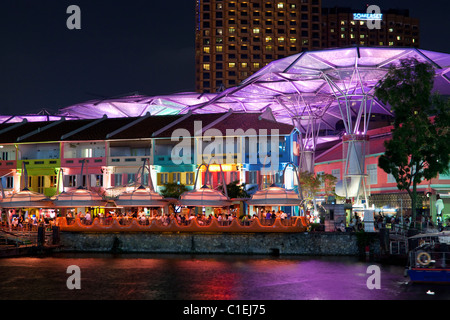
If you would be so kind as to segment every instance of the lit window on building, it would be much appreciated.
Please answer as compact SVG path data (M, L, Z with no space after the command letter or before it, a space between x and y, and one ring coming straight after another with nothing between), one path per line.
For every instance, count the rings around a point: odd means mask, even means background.
M77 182L76 175L69 175L68 178L68 183L69 181L68 186L71 187L75 187L77 186Z

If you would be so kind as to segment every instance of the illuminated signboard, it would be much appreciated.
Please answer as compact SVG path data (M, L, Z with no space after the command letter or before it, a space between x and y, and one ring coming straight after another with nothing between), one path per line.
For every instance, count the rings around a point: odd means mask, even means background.
M353 13L353 20L382 20L383 18L383 14L379 13Z

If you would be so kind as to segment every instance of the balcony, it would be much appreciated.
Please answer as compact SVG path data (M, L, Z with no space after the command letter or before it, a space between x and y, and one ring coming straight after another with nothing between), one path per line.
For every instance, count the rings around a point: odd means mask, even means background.
M96 158L66 158L61 160L61 165L64 167L81 167L83 160L85 160L85 165L92 166L104 166L106 161L104 157L98 157Z
M40 168L53 168L60 167L61 161L58 157L58 159L54 158L56 159L28 159L18 160L17 163L17 167L20 168L22 167L22 162L29 168L37 169Z
M16 169L16 160L0 160L0 170L3 169L9 170L10 169Z
M235 154L228 154L224 153L226 154L213 154L209 155L205 154L199 154L197 160L197 164L206 163L208 164L212 158L218 159L219 160L221 164L235 164L242 163L240 155L240 154L233 153ZM227 159L231 159L231 163L229 160Z
M150 159L150 163L152 162L150 156L110 156L107 161L109 167L110 166L142 166L143 162Z
M158 165L167 165L188 164L193 164L193 157L191 156L184 156L180 157L180 156L173 157L170 155L155 155L153 160L153 164Z

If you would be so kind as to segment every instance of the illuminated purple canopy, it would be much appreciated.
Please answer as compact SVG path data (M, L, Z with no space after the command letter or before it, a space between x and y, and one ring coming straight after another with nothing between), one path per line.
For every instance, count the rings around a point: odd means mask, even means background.
M360 109L361 101L365 99L369 113L386 114L391 114L390 107L380 102L373 96L376 85L386 74L390 66L398 64L401 58L414 58L421 62L431 63L435 68L436 74L434 90L444 95L450 94L450 54L410 48L352 47L304 52L272 62L242 82L239 86L230 88L219 94L211 101L189 107L188 110L195 112L216 112L231 109L244 112L260 112L269 107L278 121L291 124L294 118L298 119L297 127L305 132L312 122L316 128L320 124L323 129L335 129L337 121L342 120L347 123L351 117L356 117ZM355 129L354 125L346 131L351 131Z
M133 95L117 98L93 100L60 109L55 116L76 119L101 118L104 114L111 118L143 116L147 113L154 115L175 114L191 112L196 113L212 113L225 112L231 109L236 112L263 112L269 107L277 121L295 125L301 132L323 129L335 130L338 121L344 121L346 132L350 133L357 130L360 126L359 120L352 124L353 118L369 119L370 114L391 114L390 106L382 104L373 96L376 85L386 74L390 66L397 64L404 58L415 58L420 61L432 63L436 70L435 89L444 95L450 95L450 54L435 52L413 48L351 47L304 52L274 61L254 74L239 85L225 90L219 93L179 93L168 95L155 96ZM37 115L12 117L4 116L0 121L9 122L21 121L23 117L33 122L42 117Z
M185 93L177 93L169 95L153 96L148 96L137 94L116 98L112 98L97 100L93 100L60 109L58 115L69 117L75 117L80 119L95 118L100 118L106 114L109 118L128 117L137 117L142 116L149 112L152 115L159 115L178 114L182 110L191 105L196 105L200 103L206 103L216 96L216 94L204 94L187 92Z

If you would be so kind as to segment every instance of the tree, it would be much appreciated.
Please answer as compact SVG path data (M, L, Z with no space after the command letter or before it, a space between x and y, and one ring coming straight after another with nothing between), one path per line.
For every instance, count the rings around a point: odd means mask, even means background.
M334 191L337 180L337 178L331 174L325 173L319 176L324 187L324 191L325 195L335 195Z
M227 192L230 199L235 198L250 198L250 194L247 192L257 188L255 187L251 187L250 189L246 190L246 185L245 183L238 185L239 181L237 180L226 185L227 189ZM219 191L223 189L222 185L218 187Z
M448 142L450 138L450 109L449 100L444 100L441 96L432 94L435 73L432 65L425 63L421 63L414 59L405 59L400 61L400 65L391 67L385 79L381 81L375 91L375 95L384 103L389 103L395 116L391 140L385 142L386 151L379 159L378 165L388 174L392 174L396 181L398 189L407 191L412 203L412 219L416 218L417 196L417 186L421 181L430 179L447 170L450 158L450 146Z
M303 198L307 200L313 200L315 196L319 193L323 186L325 196L326 195L334 195L333 189L334 190L337 178L330 174L324 173L317 175L313 173L309 172L300 172L300 179L302 194Z
M183 184L173 183L168 183L164 184L164 189L161 190L161 195L165 198L174 198L178 199L180 195L186 191L188 191L187 187Z
M319 176L318 176L313 173L306 171L304 171L299 174L300 178L300 182L302 195L302 199L308 200L312 201L317 193L320 191L321 184L322 182L319 174Z

